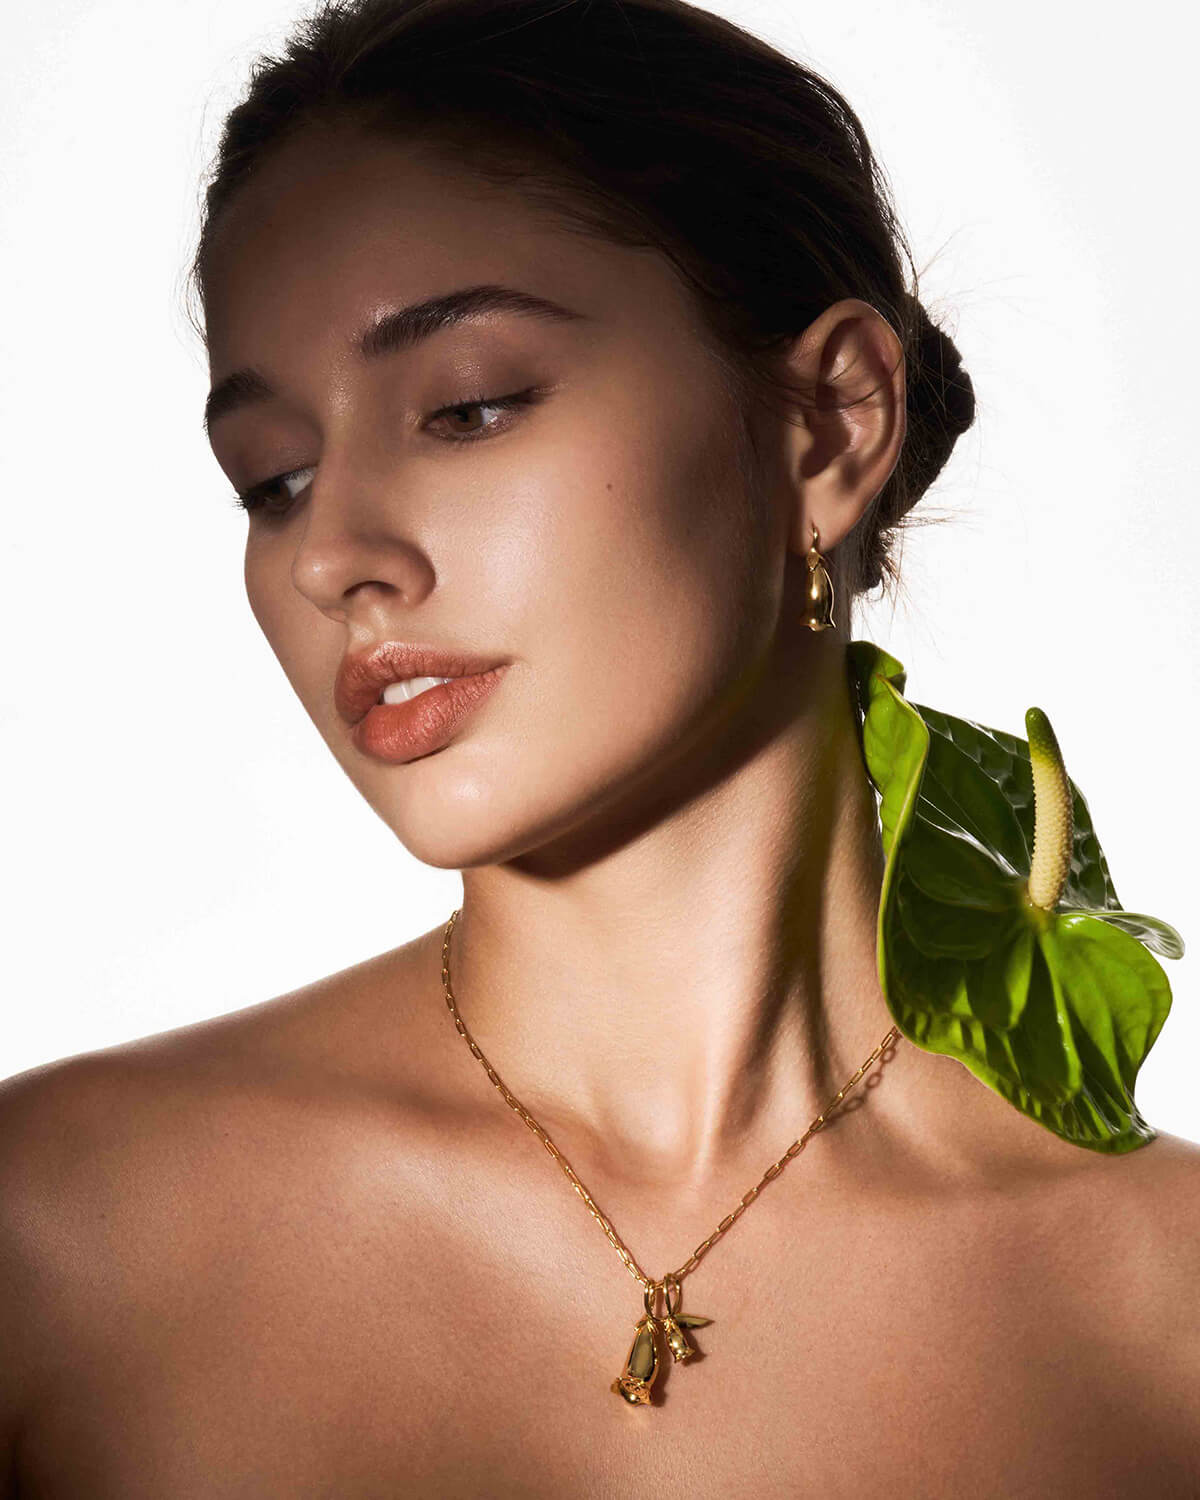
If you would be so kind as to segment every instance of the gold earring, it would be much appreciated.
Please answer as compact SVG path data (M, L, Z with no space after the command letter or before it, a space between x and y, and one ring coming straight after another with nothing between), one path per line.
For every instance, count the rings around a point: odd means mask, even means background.
M805 560L809 569L804 611L799 622L813 630L824 630L834 627L832 616L834 597L832 583L819 548L819 533L817 527L810 522L813 537Z

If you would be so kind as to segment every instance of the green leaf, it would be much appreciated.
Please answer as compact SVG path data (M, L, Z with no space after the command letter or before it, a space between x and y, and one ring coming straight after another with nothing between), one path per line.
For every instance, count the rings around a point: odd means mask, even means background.
M1034 780L1028 741L909 701L904 695L906 672L895 658L865 639L847 646L847 664L862 712L861 735L865 765L880 798L881 837L886 860L876 932L880 984L893 1019L907 1038L926 1050L955 1057L1016 1108L1059 1136L1082 1147L1111 1154L1134 1150L1155 1138L1133 1101L1137 1073L1169 1013L1172 995L1165 973L1149 950L1177 959L1185 949L1178 931L1161 919L1121 909L1083 794L1069 781L1073 826L1061 834L1070 861L1055 905L1034 906L1026 889L1035 839Z

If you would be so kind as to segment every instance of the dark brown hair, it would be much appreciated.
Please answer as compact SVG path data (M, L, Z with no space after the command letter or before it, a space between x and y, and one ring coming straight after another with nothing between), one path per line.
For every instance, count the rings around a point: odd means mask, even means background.
M299 23L279 56L258 58L244 99L227 115L210 181L193 276L203 310L206 257L220 212L267 153L303 127L349 125L450 150L459 164L489 180L509 183L577 232L662 251L694 292L715 351L740 396L781 396L785 410L808 393L781 384L772 357L834 302L853 296L869 302L895 329L906 355L908 430L898 464L882 491L832 556L839 606L898 574L890 543L903 518L937 477L976 410L972 386L954 342L930 320L916 293L917 273L884 176L852 107L826 80L743 29L683 0L333 0Z

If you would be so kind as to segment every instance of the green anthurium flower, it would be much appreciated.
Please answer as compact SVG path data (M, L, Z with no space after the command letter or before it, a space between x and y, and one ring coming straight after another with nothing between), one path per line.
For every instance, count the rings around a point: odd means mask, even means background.
M862 713L862 747L868 773L878 793L885 866L877 930L878 975L890 1012L906 1038L927 1050L955 1057L1016 1108L1064 1139L1095 1151L1123 1154L1156 1138L1134 1102L1135 1077L1169 1012L1172 996L1165 972L1149 950L1176 959L1185 951L1179 933L1165 921L1121 909L1084 798L1067 774L1048 717L1036 707L1026 713L1027 740L907 701L904 666L870 641L853 641L846 650Z

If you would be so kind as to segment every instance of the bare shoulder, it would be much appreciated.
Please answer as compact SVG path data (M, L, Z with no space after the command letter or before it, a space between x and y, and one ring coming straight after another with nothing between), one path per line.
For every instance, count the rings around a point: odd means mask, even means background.
M111 1142L137 1110L161 1108L164 1084L203 1086L260 1066L270 1057L296 1062L312 1049L324 1017L326 1039L333 1041L337 998L356 999L378 970L398 964L401 950L396 950L264 1001L180 1027L95 1050L68 1055L0 1080L0 1171L25 1179L56 1163L64 1169L79 1160L79 1146ZM79 1130L87 1129L86 1141L79 1139Z
M324 1081L398 1064L410 1054L407 1025L414 1014L412 972L429 934L286 993L214 1017L105 1048L66 1056L0 1080L0 1198L9 1203L57 1205L95 1197L119 1165L133 1166L144 1153L169 1149L202 1124L218 1130L220 1118L321 1086Z
M0 1080L0 1346L0 1477L15 1444L22 1403L54 1376L55 1351L87 1336L127 1292L126 1277L139 1287L155 1276L181 1275L193 1253L198 1265L207 1263L197 1243L203 1224L235 1210L239 1195L253 1202L255 1171L299 1158L304 1149L327 1149L331 1131L348 1137L377 1105L383 1083L402 1093L407 1019L427 1008L410 1006L412 966L423 938L287 993L201 1022L94 1051L64 1057ZM402 1107L388 1116L392 1128L404 1118Z
M1121 1349L1178 1410L1194 1439L1200 1440L1200 1304L1194 1292L1200 1280L1200 1144L1162 1131L1148 1144L1118 1157L1098 1157L1077 1183L1080 1211L1070 1219L1079 1230L1077 1241L1066 1248L1064 1269L1091 1304L1092 1327L1102 1320L1115 1331Z
M1093 1185L1102 1205L1121 1217L1127 1225L1142 1225L1146 1249L1156 1248L1164 1271L1169 1274L1174 1269L1200 1269L1200 1143L1160 1130L1152 1141L1137 1150L1118 1157L1102 1160L1102 1170L1093 1177Z
M1145 1190L1153 1196L1159 1196L1165 1191L1169 1202L1177 1192L1183 1195L1183 1207L1194 1215L1200 1212L1200 1142L1159 1130L1155 1139L1145 1147L1124 1158L1141 1172Z

